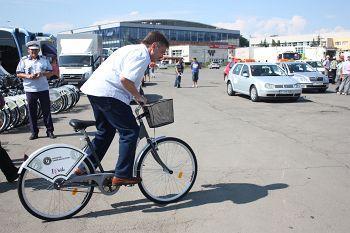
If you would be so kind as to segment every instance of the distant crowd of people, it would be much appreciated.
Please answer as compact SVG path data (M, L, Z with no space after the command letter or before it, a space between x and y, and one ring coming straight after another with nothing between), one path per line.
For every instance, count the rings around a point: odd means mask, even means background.
M325 61L323 61L323 65L325 69L325 74L330 78L328 79L333 80L336 85L335 89L338 95L349 95L350 93L350 55L347 56L345 61L345 58L343 54L340 54L338 62L335 57L331 58L328 54L326 57Z

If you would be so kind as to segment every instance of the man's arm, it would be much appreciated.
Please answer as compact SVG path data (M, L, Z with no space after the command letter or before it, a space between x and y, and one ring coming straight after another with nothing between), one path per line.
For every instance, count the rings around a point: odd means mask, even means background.
M120 77L120 80L123 86L126 90L132 94L137 102L141 103L141 102L145 104L146 102L147 104L147 99L145 97L141 96L137 89L136 88L134 82L131 81L124 77Z
M17 77L21 78L22 79L34 79L37 77L33 74L29 74L21 73L17 73Z

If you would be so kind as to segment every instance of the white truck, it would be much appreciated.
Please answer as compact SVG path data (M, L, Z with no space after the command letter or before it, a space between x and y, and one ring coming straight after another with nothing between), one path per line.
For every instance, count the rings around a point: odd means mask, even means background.
M95 34L58 34L57 39L57 48L60 77L63 81L64 84L70 84L80 86L89 78L94 70L101 64L102 60L102 36Z

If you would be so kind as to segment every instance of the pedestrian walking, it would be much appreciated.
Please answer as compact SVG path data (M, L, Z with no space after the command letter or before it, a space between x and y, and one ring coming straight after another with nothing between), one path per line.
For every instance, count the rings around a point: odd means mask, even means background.
M181 88L181 78L183 74L184 67L183 63L182 58L181 58L176 61L175 70L176 75L174 87L179 88Z
M347 56L347 59L344 63L343 61L342 70L342 81L339 87L338 94L348 95L349 94L350 82L350 56Z
M29 113L29 119L31 132L31 136L28 138L31 140L37 139L39 131L37 124L37 103L39 100L43 116L44 123L46 127L46 136L52 139L55 138L54 132L54 128L51 115L50 108L49 86L47 78L51 76L52 72L52 67L49 61L45 56L39 55L40 47L39 43L36 41L31 41L26 44L26 46L28 49L28 55L21 58L16 71L18 77L22 79L28 105Z
M339 60L337 66L335 82L336 88L335 86L335 91L338 92L339 90L340 85L342 81L341 76L342 78L342 68L344 60L344 56L342 53L339 57Z
M198 84L199 74L200 65L195 57L194 59L193 57L193 60L190 67L191 67L192 73L192 79L193 83L192 87L194 87L198 88Z

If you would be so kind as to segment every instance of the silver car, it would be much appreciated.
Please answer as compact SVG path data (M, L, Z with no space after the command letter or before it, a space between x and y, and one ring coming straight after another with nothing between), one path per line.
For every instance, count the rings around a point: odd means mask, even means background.
M297 80L300 84L303 90L317 90L320 92L326 92L326 91L329 86L329 81L328 77L319 72L312 67L308 64L303 62L281 62L276 64L280 65L287 73L287 74L291 76Z
M296 101L300 97L302 90L300 86L296 80L285 73L280 67L275 64L269 63L236 63L231 69L226 79L227 89L227 94L232 96L238 93L249 95L253 102L259 101L262 98L287 98Z

